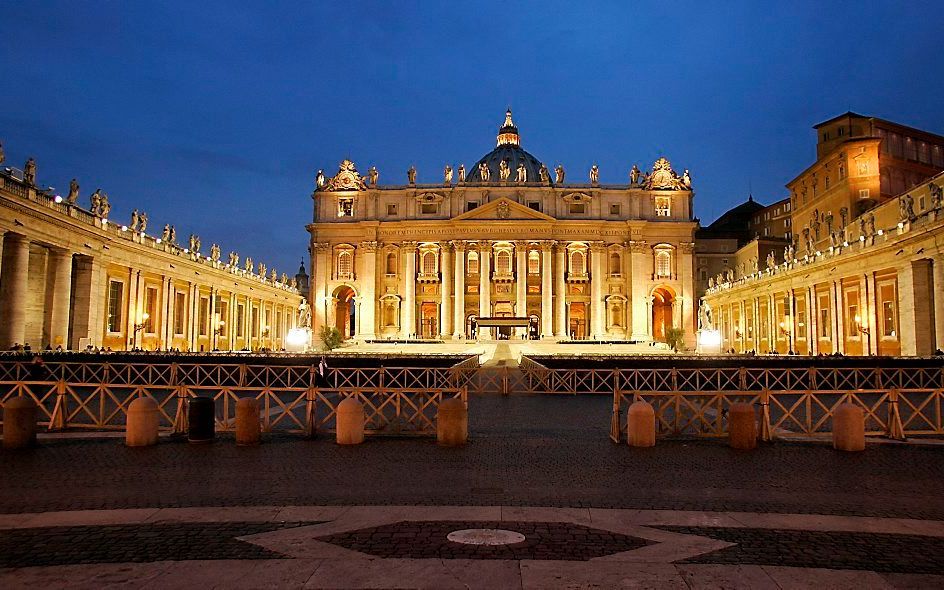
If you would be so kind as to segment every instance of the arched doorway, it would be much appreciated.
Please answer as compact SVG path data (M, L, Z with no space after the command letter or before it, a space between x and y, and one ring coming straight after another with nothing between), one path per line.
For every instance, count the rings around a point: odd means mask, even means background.
M434 339L438 337L438 318L439 312L437 303L431 302L425 302L420 305L421 325L421 330L420 337L424 339Z
M569 334L572 340L582 340L587 338L586 309L586 304L582 302L572 302L569 306L570 310L569 317Z
M335 306L335 325L344 340L354 337L355 329L355 311L356 307L354 303L355 292L351 287L345 286L341 286L334 292Z
M674 293L669 289L665 287L659 287L654 290L652 296L652 323L653 339L657 341L665 341L666 334L669 329L673 327L673 315Z

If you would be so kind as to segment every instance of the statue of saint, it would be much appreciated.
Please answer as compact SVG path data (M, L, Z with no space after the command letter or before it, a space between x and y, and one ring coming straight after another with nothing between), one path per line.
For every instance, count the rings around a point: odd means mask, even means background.
M283 272L280 277L280 281L279 282L284 285L288 284L288 279L287 274Z
M379 179L379 173L376 166L371 166L368 171L368 177L370 186L376 187Z
M768 270L771 270L776 267L776 259L775 255L772 250L767 256L766 265Z
M490 170L486 162L481 162L479 165L479 169L480 177L482 182L488 182L490 178Z
M410 185L414 185L416 180L416 174L417 172L415 166L411 165L407 172L408 178L408 182Z
M307 300L303 298L298 309L297 325L301 328L311 328L311 309L307 302Z
M91 212L93 216L98 216L100 211L101 201L101 189L97 188L90 196Z
M713 288L715 285L715 281L714 277L709 277L708 280L708 286L709 288Z
M565 172L564 168L562 164L558 164L555 168L555 184L563 184L565 177Z
M944 190L940 185L933 183L929 183L929 189L931 197L931 205L932 209L937 209L941 208L944 203Z
M845 228L848 224L848 208L843 206L840 210L840 216L841 228Z
M734 271L731 269L727 269L725 272L725 276L728 282L733 282L734 280Z
M713 325L711 314L711 309L708 303L703 298L700 302L699 311L699 330L713 330Z
M27 184L31 185L35 185L36 173L36 164L34 158L30 157L27 161L24 167L24 180Z
M542 163L539 172L539 178L541 183L547 184L549 180L549 171L546 165Z
M111 206L107 194L102 194L100 204L100 215L102 219L107 219L110 212Z
M146 212L141 212L139 215L139 230L141 234L145 233L148 226L148 216Z
M174 225L170 225L169 236L169 242L172 244L176 244L176 229Z
M465 182L466 174L466 170L464 164L460 164L458 168L458 183L463 183Z
M267 267L264 263L260 262L258 265L258 272L259 276L263 279L265 280Z
M270 282L275 283L277 279L277 272L275 268L272 268L270 274Z
M70 188L67 199L67 203L71 206L76 203L79 195L79 185L76 179L74 177L70 182Z
M914 201L912 195L906 195L906 213L908 221L912 221L917 218L916 214L914 210Z
M189 246L190 251L194 251L196 250L195 245L195 236L194 234L190 234L189 239Z
M870 213L867 218L867 225L868 235L872 236L876 234L875 225L875 217L874 213Z
M253 266L253 261L251 257L246 257L245 262L245 268L246 272L251 273L253 272L254 264Z
M166 242L165 243L170 241L170 226L169 224L165 224L165 225L162 232L161 238L162 242Z
M130 229L134 232L138 231L139 218L138 209L133 209L131 216Z
M499 170L500 180L503 182L507 181L510 176L510 168L507 161L503 159L499 164Z
M518 166L516 170L516 182L520 183L524 183L528 182L528 175L527 170L522 161Z
M228 256L228 264L232 267L238 267L239 257L237 252L231 251Z
M210 254L211 260L214 262L218 262L220 258L220 248L218 244L214 243L211 245Z
M685 169L682 176L681 181L683 185L687 188L691 189L691 179L690 174L688 169Z
M591 167L589 177L590 175L590 184L599 184L599 173L598 166L595 164Z
M444 184L448 185L452 183L453 177L453 170L450 165L446 165L444 169Z
M636 164L634 163L630 171L630 183L633 185L639 184L638 183L640 175L640 170Z
M291 278L290 278L288 283L290 288L294 289L297 288L297 281L298 280L293 277Z
M324 173L322 169L318 169L316 176L316 188L320 189L324 187L326 181Z

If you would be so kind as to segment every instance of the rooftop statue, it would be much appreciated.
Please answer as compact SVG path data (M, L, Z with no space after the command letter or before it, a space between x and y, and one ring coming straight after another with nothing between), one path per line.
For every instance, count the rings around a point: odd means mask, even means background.
M549 171L546 165L542 163L539 172L539 176L541 183L546 184L549 180Z
M458 183L462 183L465 182L466 174L466 170L464 164L460 164L458 168Z
M280 277L280 282L284 285L289 284L287 273L283 272Z
M210 249L210 257L213 262L218 262L220 259L220 253L221 255L219 244L213 243Z
M379 173L376 166L371 166L368 171L369 185L373 187L377 186L379 178Z
M681 181L684 186L689 189L691 188L691 177L688 169L685 169L683 173Z
M411 165L407 172L408 182L410 185L414 185L416 182L416 177L417 171L415 166Z
M36 175L36 164L34 158L30 157L27 161L24 166L24 181L30 185L35 185Z
M316 175L316 188L319 189L325 186L325 176L323 170L319 168Z
M929 187L931 198L931 205L932 209L937 209L941 208L944 203L944 190L941 186L934 183L930 183Z
M639 184L638 183L640 175L640 170L636 164L634 163L630 171L630 183L633 185Z
M555 184L563 184L565 177L565 172L564 168L562 164L558 164L555 168Z
M90 196L91 212L93 216L98 216L100 212L101 202L101 189L97 188Z
M524 183L528 182L528 174L523 162L518 165L516 172L516 182L520 183Z
M228 256L228 264L233 267L237 267L239 262L239 256L237 252L231 251Z
M138 209L134 208L131 214L131 219L129 227L134 232L138 232L139 218Z
M247 256L245 260L245 264L244 265L246 272L250 273L250 275L253 271L254 266L252 258Z
M510 176L510 168L508 164L507 160L503 159L499 164L499 170L500 180L503 182L507 181Z
M490 171L488 165L484 162L479 163L479 171L480 177L482 182L488 182L490 178Z
M77 201L79 194L79 185L76 179L74 177L70 182L70 188L67 199L67 203L70 205L74 205Z
M772 251L768 253L766 261L766 266L768 270L773 270L776 266L776 259L775 255Z
M108 199L107 194L102 194L100 204L100 214L101 218L106 219L108 218L111 209L111 205Z
M303 298L299 306L298 311L297 325L301 328L311 328L311 309L306 300Z
M171 225L169 231L169 242L172 244L176 244L176 229L174 225Z
M259 276L263 279L265 280L267 267L264 263L260 262L258 265L258 272Z
M591 167L589 175L591 184L599 184L599 171L598 166L595 164Z
M148 225L149 218L146 212L141 212L139 215L139 230L142 234L146 232Z
M162 231L161 240L164 242L170 242L170 225L166 223Z
M339 164L339 171L335 176L326 182L325 186L325 190L331 191L340 190L366 190L366 186L365 179L360 176L353 162L346 159Z
M452 183L453 177L453 170L450 165L446 165L444 169L444 184L449 185Z

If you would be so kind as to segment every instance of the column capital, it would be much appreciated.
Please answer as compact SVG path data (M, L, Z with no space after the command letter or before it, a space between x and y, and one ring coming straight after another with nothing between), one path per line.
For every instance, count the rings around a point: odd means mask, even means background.
M414 241L405 241L400 243L401 250L408 252L416 251L418 244Z
M588 244L590 244L590 248L591 252L602 252L605 248L605 243L602 241L592 241Z
M634 241L632 240L627 243L631 253L648 253L651 249L646 241Z
M477 243L478 250L482 252L487 252L491 250L494 246L494 242L490 240L479 240Z
M319 252L323 252L330 249L330 244L327 242L313 242L312 245L312 249Z
M450 254L453 250L453 245L451 241L442 241L444 242L439 242L438 244L440 248L444 253L449 252Z
M681 242L679 245L679 249L681 253L686 254L693 254L695 245L694 242Z
M557 241L553 240L544 240L539 243L540 247L543 252L550 252L557 243Z
M378 247L378 241L364 241L357 244L357 249L362 250L366 253L373 253L377 251Z
M468 242L461 240L453 240L448 243L458 252L465 252L468 246Z

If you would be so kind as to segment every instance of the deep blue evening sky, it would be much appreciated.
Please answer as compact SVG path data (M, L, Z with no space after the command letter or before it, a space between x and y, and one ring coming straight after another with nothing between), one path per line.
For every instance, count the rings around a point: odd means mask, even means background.
M783 185L813 161L815 139L811 125L851 109L944 134L944 70L941 59L944 24L940 2L726 2L710 8L707 2L587 2L401 3L157 2L101 1L9 2L0 6L4 26L0 66L0 136L10 165L20 166L29 155L37 157L39 182L64 191L73 175L80 179L83 201L99 185L111 196L114 220L125 220L133 206L149 211L152 229L174 222L180 237L196 231L207 250L211 241L291 272L305 255L314 171L320 168L333 175L341 158L351 157L362 172L376 164L382 183L402 183L410 163L418 166L420 182L439 182L444 163L470 165L491 148L506 105L513 108L524 147L550 166L562 161L571 181L583 181L592 162L599 163L602 183L623 183L633 162L647 169L660 154L691 170L696 190L696 212L706 223L747 196L749 188L764 203L786 195Z

